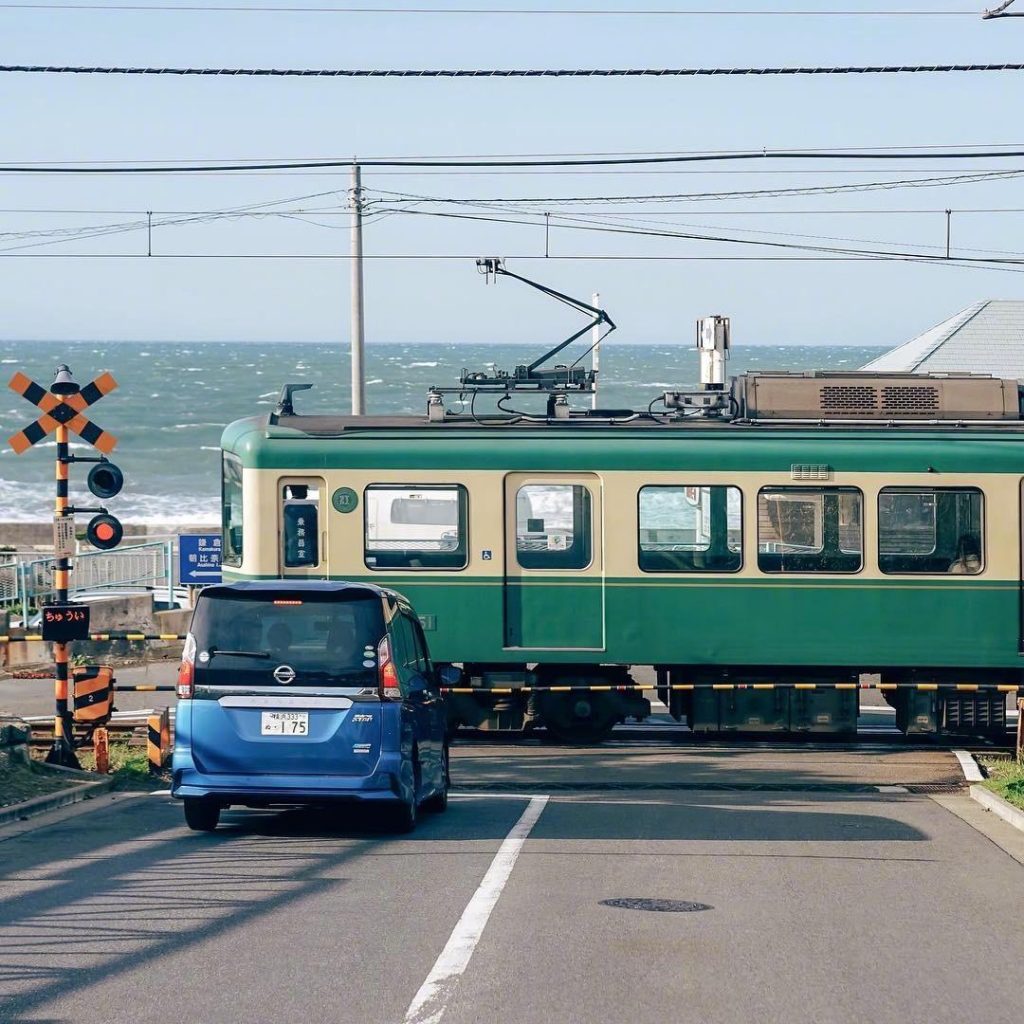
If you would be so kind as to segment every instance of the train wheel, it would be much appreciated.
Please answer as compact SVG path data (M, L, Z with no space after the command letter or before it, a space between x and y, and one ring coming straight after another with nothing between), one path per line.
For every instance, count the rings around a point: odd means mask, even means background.
M621 717L619 710L610 695L590 693L543 693L537 695L537 711L548 733L559 742L577 745L590 745L600 743L606 740Z

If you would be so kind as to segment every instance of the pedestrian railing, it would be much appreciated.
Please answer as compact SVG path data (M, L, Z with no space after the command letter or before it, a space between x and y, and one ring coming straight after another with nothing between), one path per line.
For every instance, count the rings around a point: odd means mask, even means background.
M74 557L73 590L69 593L72 598L83 593L123 588L144 588L159 592L169 606L175 605L175 570L174 541L169 540L142 543L109 551L88 551ZM0 607L18 610L24 618L42 605L55 599L54 572L55 558L32 552L0 552Z

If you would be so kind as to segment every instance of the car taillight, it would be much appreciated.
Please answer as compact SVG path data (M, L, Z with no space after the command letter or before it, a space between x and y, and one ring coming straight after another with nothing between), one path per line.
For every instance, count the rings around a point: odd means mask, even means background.
M194 692L196 643L194 636L190 632L186 637L182 655L182 660L178 670L177 689L177 695L179 699L188 699L192 697Z
M382 699L396 700L401 698L401 693L397 671L392 655L389 637L385 635L378 645L378 684L379 694Z

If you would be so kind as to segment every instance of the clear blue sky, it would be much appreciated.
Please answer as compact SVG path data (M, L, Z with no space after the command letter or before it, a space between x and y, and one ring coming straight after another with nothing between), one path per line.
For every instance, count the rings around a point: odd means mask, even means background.
M1024 74L890 77L601 80L391 81L1 76L3 162L158 160L822 147L1023 144ZM332 67L622 67L1018 61L1024 53L1024 19L984 22L976 17L529 17L1 9L5 63ZM599 290L625 341L691 340L694 318L714 311L732 315L736 343L896 344L980 298L1024 298L1024 275L1013 273L888 263L764 263L517 260L509 266L581 296ZM348 339L348 265L345 261L5 259L0 264L1 337L32 339ZM547 339L576 322L510 283L486 289L469 261L372 260L367 277L368 341ZM635 217L730 230L747 229L883 241L914 248L945 243L944 207L1024 207L1024 178L943 188L688 204L689 214L665 217L654 209L633 209ZM667 173L481 175L366 173L366 186L450 197L539 196L711 191L889 179L967 170L969 165L849 162L815 173L778 163L740 174L727 165ZM348 187L346 173L312 175L100 178L23 176L0 178L0 207L5 209L207 210ZM346 253L347 220L328 214L317 224L276 218L157 229L157 253ZM543 254L542 229L395 215L367 226L368 253ZM694 0L511 1L490 6L692 8L981 10L987 0L736 0L736 4ZM723 254L740 250L710 243L593 235L552 228L553 254ZM955 246L1020 251L1024 214L962 214L953 219ZM0 214L0 232L133 221L133 214ZM30 252L145 252L145 232L40 247ZM915 215L806 213L881 208L937 210ZM977 168L1024 168L1024 160L982 160ZM420 6L488 6L467 0L420 0ZM783 216L724 216L757 209L792 211ZM409 0L364 0L359 6L413 6Z

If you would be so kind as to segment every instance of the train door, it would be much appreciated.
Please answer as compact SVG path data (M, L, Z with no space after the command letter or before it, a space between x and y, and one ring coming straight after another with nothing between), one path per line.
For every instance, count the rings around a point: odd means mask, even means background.
M506 544L504 585L505 647L514 649L602 651L605 646L605 611L601 480L593 474L509 474L505 483Z

